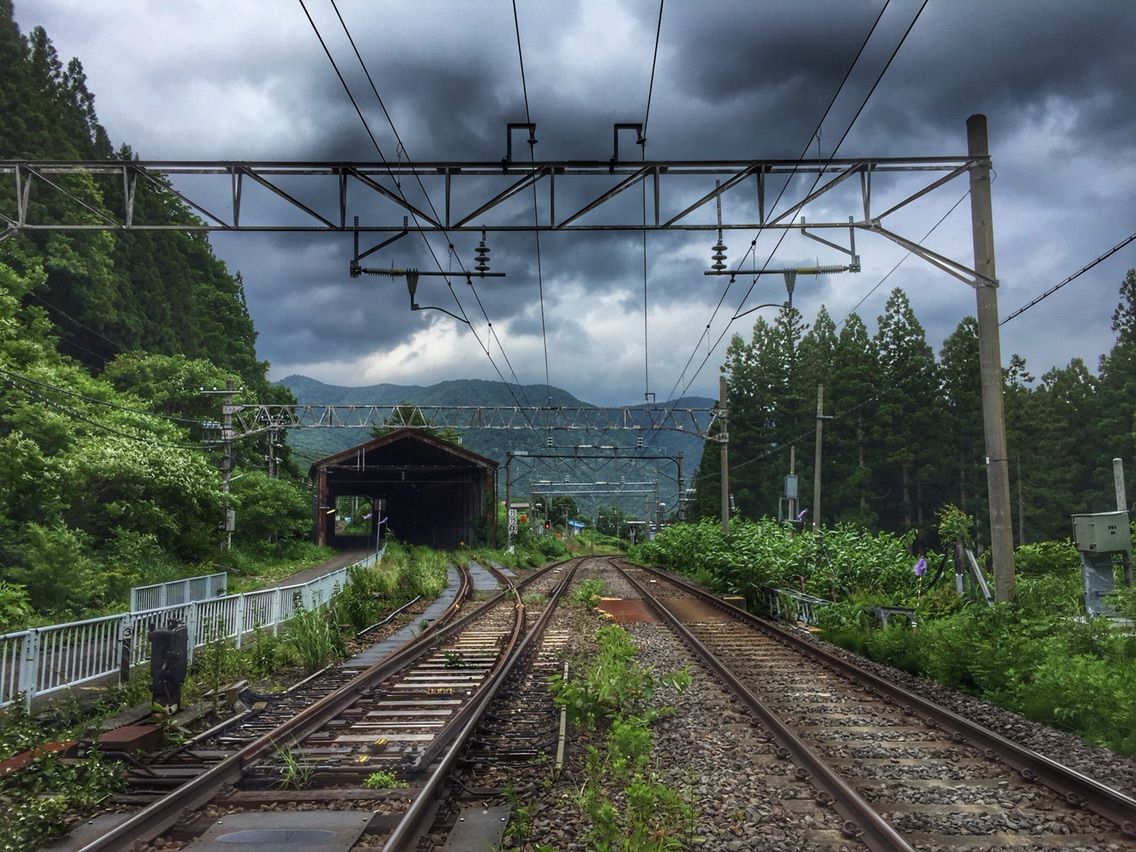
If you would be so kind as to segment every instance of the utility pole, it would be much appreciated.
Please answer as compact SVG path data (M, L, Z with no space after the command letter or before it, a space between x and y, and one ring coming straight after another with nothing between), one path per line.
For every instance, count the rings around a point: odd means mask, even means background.
M231 474L233 463L233 434L232 421L234 394L234 382L229 378L225 383L222 426L222 459L221 466L223 478L223 509L224 513L223 526L225 533L225 550L231 549L232 534L234 525L231 520L230 495Z
M972 227L982 399L986 455L992 561L995 578L995 601L1008 603L1014 599L1014 559L1006 435L1003 402L1003 389L992 216L989 155L986 116L976 113L967 120L968 155L972 158L969 175L972 219Z
M817 398L815 448L814 467L813 504L813 518L812 527L814 532L819 531L821 516L821 496L822 480L821 476L823 441L823 423L826 418L823 413L823 398L824 388L823 384L818 384Z
M719 421L720 425L718 438L720 446L721 527L723 536L729 536L729 517L730 513L729 498L728 451L727 383L724 376L719 378Z
M678 519L680 522L686 520L685 484L683 474L683 455L680 450L676 455L677 477L678 501Z

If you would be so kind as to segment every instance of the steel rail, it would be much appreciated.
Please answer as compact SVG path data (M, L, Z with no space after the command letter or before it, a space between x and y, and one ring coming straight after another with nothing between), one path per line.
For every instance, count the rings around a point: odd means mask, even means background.
M686 581L645 566L627 563L637 569L650 572L748 624L791 645L831 669L857 680L897 703L906 711L923 713L925 722L959 732L971 744L984 750L987 757L996 757L1017 771L1025 780L1038 782L1052 790L1074 806L1086 808L1116 824L1125 833L1136 838L1136 800L1116 789L1028 748L892 682L779 626L719 599Z
M820 804L830 803L847 821L843 829L846 836L859 839L875 852L914 852L914 848L819 755L754 694L741 681L717 656L698 639L644 587L619 566L615 558L609 562L626 578L663 622L669 626L706 666L712 670L750 709L770 731L777 742L808 775L817 791L817 799Z
M407 643L348 683L306 708L283 724L218 763L200 775L147 806L123 823L82 848L80 852L98 852L128 848L132 843L149 841L172 826L185 811L198 808L215 797L222 786L238 782L249 767L282 742L301 739L319 728L353 702L359 690L382 681L427 651L437 640L462 626L468 616L436 632L424 633ZM457 613L473 586L468 571L459 565L461 585L454 601L434 624L445 623Z
M402 818L389 835L383 847L384 852L395 852L412 848L429 827L428 817L432 816L442 785L450 773L463 747L474 733L508 675L516 664L526 653L536 638L542 635L560 598L570 585L576 570L586 557L577 557L551 565L548 569L576 561L551 594L541 615L503 667L494 683L486 689L477 701L467 705L467 709L475 707L460 733L456 736L450 749L423 786ZM520 623L524 623L524 604L518 600Z

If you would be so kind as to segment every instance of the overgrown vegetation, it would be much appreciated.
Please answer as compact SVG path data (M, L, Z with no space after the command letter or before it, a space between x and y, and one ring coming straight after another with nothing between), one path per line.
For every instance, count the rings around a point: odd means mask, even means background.
M692 839L695 812L679 791L663 782L651 764L651 724L667 712L669 708L657 706L654 700L659 685L678 691L686 689L692 681L686 669L656 678L654 671L636 662L636 648L628 632L617 626L604 626L594 633L598 648L570 677L554 676L549 683L556 703L567 711L570 721L589 730L605 729L603 746L587 745L585 756L585 780L576 801L591 823L587 838L590 848L609 850L679 850Z
M871 534L845 525L817 537L768 520L755 522L738 519L725 539L714 521L673 526L634 552L640 560L686 573L720 591L742 594L755 604L761 585L800 590L837 602L819 609L824 638L909 672L936 680L1122 752L1136 754L1136 637L1112 630L1107 620L1087 618L1082 605L1078 556L1069 541L1028 544L1016 550L1017 591L1015 604L991 607L959 597L953 589L950 562L940 576L941 558L930 552L926 557L927 569L921 576L914 571L915 558L909 554L910 535ZM948 506L939 516L944 545L970 538L968 517ZM915 630L904 622L880 626L869 610L879 604L913 607L918 615ZM1126 589L1116 597L1120 611L1136 617L1136 592Z
M232 491L227 505L238 512L233 551L223 552L217 527L225 509L215 457L202 442L220 437L201 424L219 419L220 399L200 392L236 381L238 402L294 403L290 392L267 382L267 363L256 360L255 335L239 276L230 275L201 234L170 230L161 232L20 233L0 243L0 518L0 621L6 629L123 607L129 587L210 572L217 561L242 574L244 561L288 561L295 542L309 528L309 502L284 449L282 479L272 479L263 472L264 441L237 441ZM97 118L80 61L63 62L42 27L21 35L8 2L0 2L0 159L133 160L129 146L114 148ZM56 221L89 215L83 210L122 209L123 186L87 177L62 177L63 192L31 193L28 214L33 221ZM143 180L133 192L137 217L169 225L195 223L192 213Z
M0 852L21 852L39 847L56 836L68 821L105 803L107 798L122 787L122 771L119 765L104 761L96 750L91 750L79 761L64 760L45 746L48 738L64 740L77 736L79 732L74 727L57 725L40 719L31 718L18 703L5 709L0 720L0 760L33 749L40 750L24 768L0 776L0 807L4 814L5 831L0 832Z

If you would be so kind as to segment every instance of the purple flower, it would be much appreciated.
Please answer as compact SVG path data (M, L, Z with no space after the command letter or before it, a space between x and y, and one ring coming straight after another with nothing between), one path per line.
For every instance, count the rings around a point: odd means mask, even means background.
M915 564L913 568L914 575L918 577L923 577L925 574L927 566L926 560L924 557L920 557Z
M796 521L800 522L804 520L805 517L808 512L807 508L800 511L796 517Z

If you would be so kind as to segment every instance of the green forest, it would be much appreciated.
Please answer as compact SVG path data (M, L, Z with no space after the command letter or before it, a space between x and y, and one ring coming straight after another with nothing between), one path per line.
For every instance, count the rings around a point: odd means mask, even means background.
M217 467L216 432L204 431L203 422L220 420L220 398L200 392L234 380L241 391L237 400L292 402L291 392L267 382L267 364L255 358L256 335L244 301L241 280L214 256L204 235L175 231L156 233L97 231L67 233L26 231L0 240L0 584L0 630L25 624L32 615L88 612L122 601L130 585L172 578L218 559L223 501ZM114 147L101 125L79 59L63 63L42 28L22 35L13 20L11 2L0 0L0 159L129 159L136 156L126 144ZM248 441L238 443L236 465L243 469L230 498L241 518L228 564L236 564L273 538L284 547L307 531L307 495L296 477L273 480L262 472L264 447ZM122 207L122 184L71 175L58 180L65 193L35 186L28 199L30 222L85 216ZM195 221L187 210L160 199L140 181L135 202L146 216L171 224ZM10 209L15 202L12 180L0 190Z
M728 382L730 481L735 510L742 517L776 516L783 478L789 471L789 447L795 447L801 507L812 507L817 385L825 386L822 466L822 521L827 525L846 521L869 529L904 533L915 529L917 547L936 545L937 510L950 503L974 518L980 543L987 538L986 474L979 373L977 322L966 316L935 353L903 290L892 291L872 333L855 312L837 325L823 307L810 326L795 308L783 307L771 322L759 317L748 340L733 336L722 371ZM1121 283L1112 325L1117 337L1095 372L1079 358L1035 376L1021 356L1004 357L1004 393L1015 540L1018 544L1071 537L1071 513L1115 511L1112 458L1124 459L1129 495L1136 481L1136 272L1131 269ZM693 516L709 518L720 513L719 453L708 443L694 481Z

